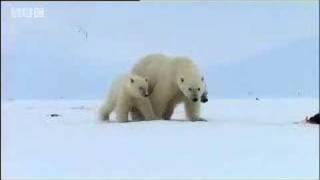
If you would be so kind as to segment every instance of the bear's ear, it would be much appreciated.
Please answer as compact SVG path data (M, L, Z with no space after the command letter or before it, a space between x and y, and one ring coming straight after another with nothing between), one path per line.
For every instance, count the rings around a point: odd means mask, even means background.
M181 82L184 82L184 78L182 76L180 79Z
M132 78L130 78L131 83L134 83L134 79Z
M204 81L204 77L201 77L201 81L203 82Z

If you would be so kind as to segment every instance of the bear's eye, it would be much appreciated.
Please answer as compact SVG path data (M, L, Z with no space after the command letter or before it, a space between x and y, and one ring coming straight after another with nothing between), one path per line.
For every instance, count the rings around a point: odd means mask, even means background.
M179 79L182 81L180 82L184 82L184 78Z
M191 91L193 89L189 88L188 90Z
M198 88L198 91L200 91L200 88Z

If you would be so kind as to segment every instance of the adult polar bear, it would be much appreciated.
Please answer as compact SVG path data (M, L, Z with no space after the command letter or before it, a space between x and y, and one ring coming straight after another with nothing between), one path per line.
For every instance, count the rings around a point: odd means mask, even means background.
M151 54L141 59L132 69L132 73L149 78L149 87L150 99L155 115L164 119L170 119L177 104L184 103L187 118L192 121L200 120L200 103L201 96L205 91L205 85L203 77L201 75L199 70L192 60L186 57L170 57L160 54ZM139 112L133 110L132 115L139 118Z

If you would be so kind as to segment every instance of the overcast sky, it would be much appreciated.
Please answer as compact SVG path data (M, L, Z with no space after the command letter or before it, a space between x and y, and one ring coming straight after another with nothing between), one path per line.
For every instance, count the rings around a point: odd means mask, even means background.
M319 44L319 10L317 1L283 2L270 1L258 2L224 2L220 2L192 3L160 3L124 2L120 3L98 2L1 2L1 33L2 93L4 98L27 99L50 99L54 98L87 99L103 97L112 79L118 74L127 72L138 59L150 53L163 53L175 56L181 55L193 58L203 72L207 80L210 97L229 98L246 97L247 93L263 97L317 97L319 89L319 54L318 50ZM14 18L11 11L18 8L43 8L45 13L43 18Z

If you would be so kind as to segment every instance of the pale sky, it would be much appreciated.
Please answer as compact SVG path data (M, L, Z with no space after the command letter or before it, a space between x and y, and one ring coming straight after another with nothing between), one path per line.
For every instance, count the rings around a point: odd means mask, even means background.
M222 2L190 3L177 3L123 2L119 3L105 2L2 2L1 10L2 76L2 92L5 98L26 99L52 99L61 97L73 99L95 99L103 97L112 79L118 74L128 72L134 63L140 58L151 53L163 53L174 56L189 56L196 62L206 77L210 96L220 98L230 98L245 97L249 91L253 91L255 96L268 97L296 97L299 90L299 96L308 97L317 97L319 89L319 51L319 10L317 1L308 2L304 1L296 2L284 1L280 3L275 1L251 2ZM46 16L42 18L11 18L11 10L15 8L43 8Z

